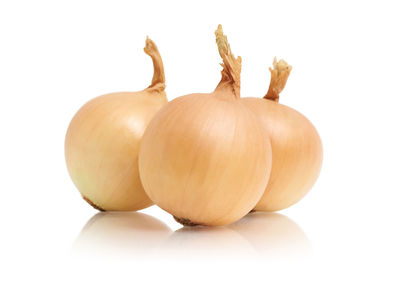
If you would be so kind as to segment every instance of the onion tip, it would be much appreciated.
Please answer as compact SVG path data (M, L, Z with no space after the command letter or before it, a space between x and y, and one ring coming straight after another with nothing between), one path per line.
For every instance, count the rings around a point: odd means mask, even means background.
M215 31L216 41L218 48L219 53L223 61L220 65L224 68L221 72L222 76L221 81L217 88L228 83L232 85L234 90L235 96L238 97L240 96L240 85L241 63L241 58L239 55L236 59L232 53L227 37L223 32L222 26L223 25L219 24L217 30Z
M275 56L273 62L273 67L269 69L271 73L271 79L268 91L264 98L278 102L279 102L279 95L282 91L284 88L286 84L292 68L285 60L281 59L278 62Z
M154 90L159 92L164 91L165 87L165 76L163 62L161 58L160 54L156 45L147 35L146 38L144 50L145 53L150 56L153 62L154 72L151 84L150 85L147 89Z

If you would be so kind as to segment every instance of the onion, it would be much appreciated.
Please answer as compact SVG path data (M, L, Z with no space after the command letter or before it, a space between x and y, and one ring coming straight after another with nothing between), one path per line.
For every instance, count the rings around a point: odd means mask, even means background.
M145 190L154 203L174 216L177 221L185 225L222 225L234 222L249 212L256 204L265 190L271 166L271 149L259 120L240 98L240 83L241 57L235 58L220 25L215 33L220 56L223 60L222 79L212 94L191 94L174 99L158 112L148 126L143 137L139 155L139 164L140 176Z
M254 209L260 211L276 211L289 207L297 202L311 189L319 174L322 162L322 146L320 138L316 129L306 117L292 108L279 104L279 94L283 89L285 85L292 68L283 60L277 62L275 57L273 64L273 69L270 68L271 74L271 82L268 92L263 99L255 98L243 98L244 103L256 113L260 118L269 137L266 137L265 142L271 142L273 163L269 181L264 194Z
M138 92L121 92L100 96L90 101L81 108L72 119L67 132L65 142L65 156L69 173L74 183L86 201L99 210L116 211L138 210L153 205L145 193L140 181L138 166L138 151L142 136L146 127L154 115L167 101L165 91L165 80L163 63L155 43L147 37L144 51L153 59L154 73L151 85L142 91Z

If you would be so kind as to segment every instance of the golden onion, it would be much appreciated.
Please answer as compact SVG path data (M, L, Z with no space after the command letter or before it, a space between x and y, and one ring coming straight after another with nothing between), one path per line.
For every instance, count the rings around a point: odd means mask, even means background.
M154 42L147 38L144 50L152 59L154 68L154 73L151 85L142 91L136 92L121 92L104 95L91 100L80 109L73 118L68 129L65 140L65 156L69 173L75 185L85 200L98 210L115 211L132 211L142 209L153 204L144 191L140 180L138 166L138 156L139 146L145 129L154 115L167 101L165 90L165 79L162 59Z
M257 98L244 98L243 101L261 120L265 131L268 135L265 139L266 143L271 144L272 148L272 157L273 163L269 181L264 194L254 209L258 211L276 211L289 207L297 202L311 189L319 174L322 163L322 144L317 131L310 121L303 115L297 111L285 105L279 104L279 94L285 86L287 80L292 68L283 59L278 62L274 58L273 69L270 68L271 74L271 82L268 92L263 99Z
M215 34L220 56L223 60L222 79L212 94L189 94L173 100L158 112L148 126L143 137L139 155L139 165L140 175L145 191L153 202L174 216L177 221L185 225L223 225L231 223L239 219L249 212L256 204L265 190L271 167L271 150L269 142L264 135L264 129L255 115L240 98L240 83L241 57L235 58L232 53L226 37L220 25Z

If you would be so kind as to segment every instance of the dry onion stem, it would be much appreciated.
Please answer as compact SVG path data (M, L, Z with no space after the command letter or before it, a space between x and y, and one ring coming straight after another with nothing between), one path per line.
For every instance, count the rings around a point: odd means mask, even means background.
M243 99L247 105L259 116L269 137L265 141L270 140L272 148L272 155L273 163L269 181L264 194L254 209L260 211L277 211L288 207L299 201L311 188L318 177L322 162L322 144L317 131L308 119L300 113L293 109L284 105L279 104L279 95L285 86L290 73L292 69L283 59L277 62L275 57L271 71L271 80L268 92L263 99L255 98L247 98Z
M73 181L85 200L94 207L102 211L120 210L120 211L141 209L150 206L152 203L143 190L139 176L138 163L138 152L141 139L147 125L155 114L167 101L165 91L165 78L162 60L156 45L153 41L147 38L144 50L152 59L154 68L153 78L150 86L142 91L136 92L121 92L100 96L88 102L76 113L69 126L65 141L65 154L68 170Z
M149 124L143 137L139 155L139 166L142 183L149 197L160 207L170 213L182 224L222 225L232 223L247 214L256 204L265 190L271 166L271 150L269 142L265 140L263 129L258 118L244 104L240 96L240 82L241 60L233 55L226 37L220 25L215 33L219 52L223 62L222 79L212 94L192 94L183 96L173 100L160 110Z
M271 80L269 88L267 93L264 97L264 98L278 102L279 102L279 95L280 93L284 88L286 84L288 78L292 69L293 68L289 65L283 60L281 59L278 63L275 56L273 63L273 68L269 68L269 69L271 73Z

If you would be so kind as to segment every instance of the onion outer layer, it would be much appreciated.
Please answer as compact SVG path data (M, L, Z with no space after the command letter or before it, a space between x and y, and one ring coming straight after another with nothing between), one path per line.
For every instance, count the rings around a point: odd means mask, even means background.
M241 57L235 58L232 52L220 25L216 33L216 40L223 62L222 79L212 94L191 94L174 99L159 111L146 129L140 150L139 159L140 176L146 192L156 204L174 216L177 221L186 225L223 225L231 223L239 219L249 212L256 204L265 190L271 167L271 150L269 142L265 141L263 129L258 119L251 110L246 107L240 98L240 81Z
M153 41L147 38L144 50L152 59L154 68L153 80L150 86L142 91L136 92L122 92L109 94L98 97L85 104L74 116L69 126L65 140L65 156L69 173L75 185L85 200L94 207L102 211L132 211L142 209L153 204L145 193L140 181L138 166L138 152L142 136L146 127L154 115L167 101L165 90L165 80L163 64L157 47Z
M271 71L271 82L268 92L263 99L257 98L243 98L245 104L255 112L260 119L268 135L266 142L271 142L273 163L269 181L263 196L253 210L260 211L277 211L288 207L294 204L304 197L312 187L318 177L322 163L322 143L317 131L310 121L303 115L297 111L287 106L278 103L280 93L283 89L285 85L292 68L283 60L277 62L275 57Z

